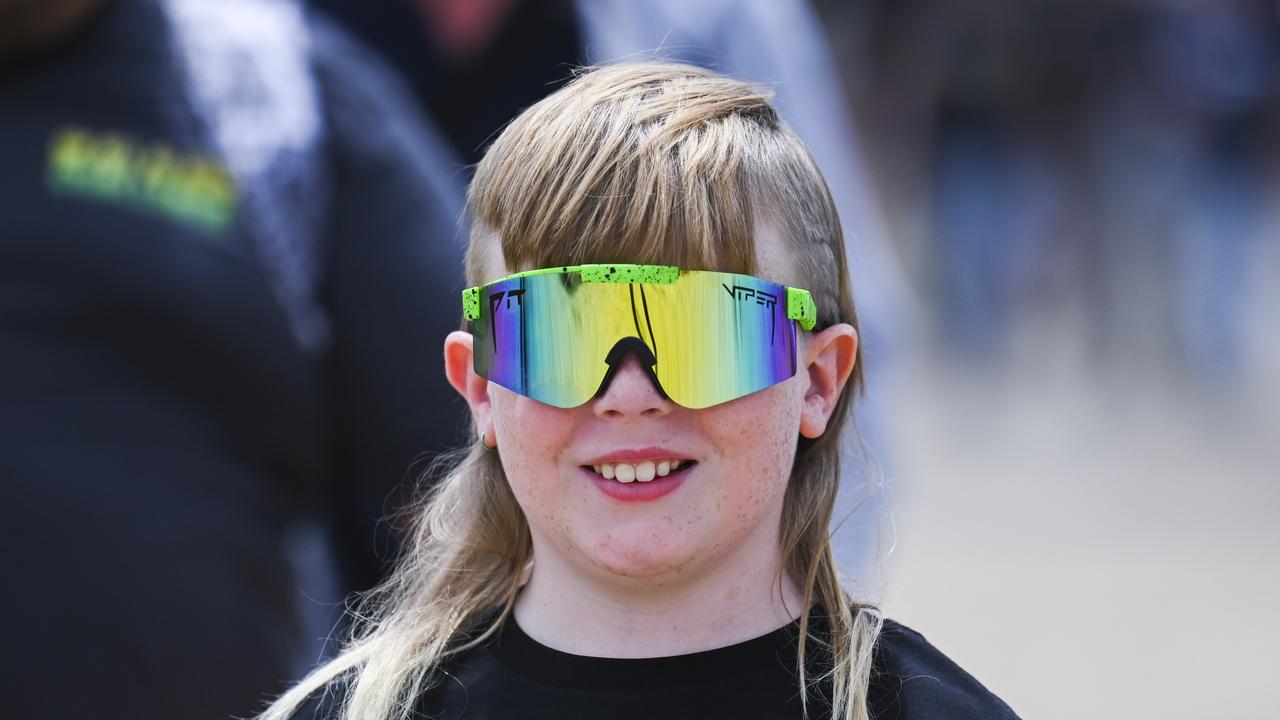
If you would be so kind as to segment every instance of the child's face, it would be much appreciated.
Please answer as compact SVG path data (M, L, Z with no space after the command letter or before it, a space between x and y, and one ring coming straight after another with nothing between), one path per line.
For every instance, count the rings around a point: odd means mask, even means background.
M800 435L820 436L851 368L857 341L850 326L838 325L817 334L801 332L799 372L790 379L759 392L709 408L691 411L662 397L634 356L628 358L603 393L580 407L565 409L545 405L477 377L470 370L469 334L455 333L445 347L452 381L469 400L479 426L496 442L510 485L529 522L537 560L553 552L559 564L590 575L635 578L689 578L740 558L777 562L782 503ZM765 224L758 239L762 277L797 286L782 238ZM658 475L651 482L619 482L632 470L647 477L649 462ZM595 471L605 464L614 465L613 473Z

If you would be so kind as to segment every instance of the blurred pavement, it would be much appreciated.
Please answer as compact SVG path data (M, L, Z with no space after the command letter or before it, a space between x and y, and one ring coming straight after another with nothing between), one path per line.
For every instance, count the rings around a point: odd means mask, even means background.
M887 614L917 629L1027 718L1257 719L1278 717L1275 650L1280 640L1280 407L1280 366L1274 309L1280 307L1280 257L1266 265L1268 296L1257 298L1253 373L1232 387L1200 387L1139 359L1095 367L1080 348L1081 327L1069 310L1023 322L1002 368L975 371L937 361L904 372L895 388L898 401L893 449L899 473L892 481L898 542L888 561L882 602Z

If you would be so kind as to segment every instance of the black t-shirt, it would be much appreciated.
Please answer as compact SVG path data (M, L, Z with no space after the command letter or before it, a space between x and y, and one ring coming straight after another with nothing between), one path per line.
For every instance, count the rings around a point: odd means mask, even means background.
M415 703L416 717L438 720L595 720L599 718L626 720L733 718L802 718L796 660L798 624L794 623L760 637L727 647L673 657L642 659L615 659L578 656L554 650L528 637L511 617L493 641L447 661L439 678ZM916 632L893 621L886 621L876 647L868 703L874 720L996 720L1017 719L1010 708ZM810 719L830 717L830 682L811 685L807 699ZM294 716L299 720L332 720L336 715L334 704L341 693L329 693Z

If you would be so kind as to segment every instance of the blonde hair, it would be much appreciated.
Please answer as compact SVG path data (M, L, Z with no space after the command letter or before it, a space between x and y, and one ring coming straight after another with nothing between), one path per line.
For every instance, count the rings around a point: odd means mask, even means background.
M816 301L820 327L842 322L857 326L838 216L824 180L804 146L770 106L768 91L688 65L629 63L592 69L519 115L499 136L478 166L468 199L474 225L466 262L469 285L492 281L494 243L498 243L507 269L601 262L658 263L756 274L755 222L762 216L775 221L792 244L797 273ZM510 613L532 552L527 522L509 487L497 454L483 450L478 442L455 459L456 465L428 494L396 568L388 580L364 598L345 650L278 699L261 718L284 719L311 695L342 679L341 717L350 720L406 720L417 695L435 680L434 671L449 657L482 644L499 629ZM862 384L860 357L822 437L800 440L785 497L780 540L784 571L804 594L797 668L807 714L808 691L829 678L834 719L867 720L867 684L881 619L875 608L854 603L841 584L828 535L840 478L840 439L852 397ZM814 633L809 609L816 604L822 608L827 632ZM810 678L805 662L816 646L824 671Z

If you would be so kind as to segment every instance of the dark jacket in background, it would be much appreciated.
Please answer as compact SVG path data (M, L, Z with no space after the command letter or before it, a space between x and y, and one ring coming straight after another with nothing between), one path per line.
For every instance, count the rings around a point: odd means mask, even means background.
M313 663L335 613L325 604L378 578L390 547L382 517L415 458L456 440L462 415L442 377L442 339L459 320L461 182L449 150L427 133L415 105L368 53L287 1L114 0L62 44L0 70L0 524L4 528L5 714L46 718L220 718L251 715ZM342 548L335 571L324 548Z

